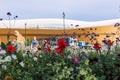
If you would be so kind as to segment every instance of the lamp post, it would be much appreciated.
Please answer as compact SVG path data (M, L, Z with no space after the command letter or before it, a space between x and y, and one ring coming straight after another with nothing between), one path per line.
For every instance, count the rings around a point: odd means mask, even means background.
M8 32L7 39L10 40L10 35L11 29L10 31L11 27L11 16L12 16L11 12L7 12L8 17L9 21L9 27L8 25L9 31ZM16 18L18 18L18 16L15 16L14 19L15 20L13 26L15 25Z
M65 13L63 11L63 21L64 33L65 35Z
M25 22L25 48L26 46L26 26L27 24Z
M8 26L3 22L3 18L0 18L0 21L2 21L3 25L8 28L7 40L9 41L10 39L10 34L11 22L11 16L12 16L11 12L7 12L8 20L9 21ZM12 26L16 25L15 24L16 18L18 18L18 16L15 16L14 19L14 24Z
M13 15L9 12L7 13L9 20L9 29L7 37L9 41L10 39L10 33L11 23L10 16Z

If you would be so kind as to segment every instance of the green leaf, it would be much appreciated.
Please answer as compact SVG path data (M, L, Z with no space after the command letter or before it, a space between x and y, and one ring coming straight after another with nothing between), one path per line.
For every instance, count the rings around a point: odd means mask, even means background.
M7 49L6 45L2 42L1 43L1 48L5 50Z

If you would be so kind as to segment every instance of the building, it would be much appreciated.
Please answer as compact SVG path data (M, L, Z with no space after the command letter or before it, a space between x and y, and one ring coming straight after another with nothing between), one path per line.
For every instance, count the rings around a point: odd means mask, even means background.
M36 35L37 39L49 37L53 36L62 37L76 37L78 40L83 41L90 42L90 41L94 35L96 39L93 39L101 42L104 38L108 37L113 40L115 40L117 36L118 38L119 36L119 31L120 27L119 22L120 24L120 19L107 20L103 21L90 22L82 21L71 20L65 19L65 21L63 24L63 19L28 19L26 20L15 20L17 21L11 20L6 20L0 21L0 41L3 42L7 42L8 36L10 33L10 38L11 40L15 39L14 32L16 30L18 30L24 37L25 35L27 39L32 39L34 35L35 37ZM65 27L64 25L65 23Z

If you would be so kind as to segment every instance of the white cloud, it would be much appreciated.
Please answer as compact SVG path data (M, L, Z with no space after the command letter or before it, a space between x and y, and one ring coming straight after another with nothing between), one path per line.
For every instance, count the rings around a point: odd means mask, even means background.
M120 0L0 0L1 4L0 2L1 7L0 8L1 12L0 13L0 17L8 18L6 17L6 13L9 11L11 11L14 15L18 15L19 17L19 19L30 18L61 18L62 16L62 12L65 11L66 15L67 18L81 20L87 20L83 17L87 17L90 19L88 20L93 20L92 17L94 17L94 20L98 20L107 19L116 18L120 16L117 14L120 14L118 11L120 9L118 9L120 4Z

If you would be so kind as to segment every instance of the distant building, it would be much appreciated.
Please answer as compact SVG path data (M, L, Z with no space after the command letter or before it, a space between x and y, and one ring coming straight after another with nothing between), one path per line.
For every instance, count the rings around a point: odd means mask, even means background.
M105 35L110 35L109 39L110 38L112 39L119 36L119 30L118 32L119 27L120 19L109 20L101 21L89 22L83 21L71 20L65 19L65 27L64 29L63 23L63 19L29 19L25 20L16 20L15 24L13 19L12 21L11 19L11 26L9 25L9 21L7 20L0 21L0 41L5 42L7 41L7 36L10 30L10 38L12 41L15 37L14 34L14 30L18 30L24 37L26 33L26 38L29 39L33 39L33 36L36 36L37 38L37 39L50 37L53 36L58 35L55 37L69 37L73 36L79 40L81 41L90 42L91 39L98 40L99 42L103 41L101 40L107 36ZM91 37L96 37L95 39ZM25 22L26 24L26 28L25 27ZM24 31L26 30L26 32ZM65 34L64 32L65 30Z

